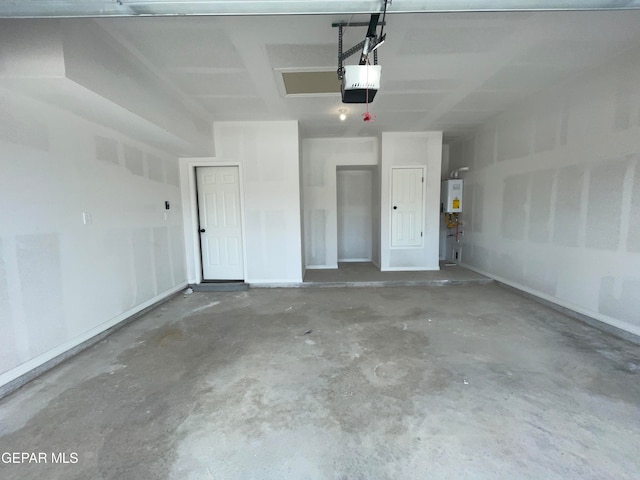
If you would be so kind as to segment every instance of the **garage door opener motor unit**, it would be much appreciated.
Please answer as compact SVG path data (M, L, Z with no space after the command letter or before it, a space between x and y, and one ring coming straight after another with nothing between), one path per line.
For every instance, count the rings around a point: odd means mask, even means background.
M337 71L338 77L341 81L342 103L357 103L366 104L371 103L380 87L381 67L378 63L378 48L386 41L386 34L383 33L384 29L387 5L390 0L384 0L383 20L379 22L380 13L372 14L368 23L353 22L355 23L346 22L334 23L332 27L338 27L338 67ZM362 42L343 52L343 35L346 28L355 26L368 26L366 37ZM343 61L361 49L359 65L344 65ZM369 59L369 53L373 53L373 66ZM381 25L380 35L376 34L378 25Z

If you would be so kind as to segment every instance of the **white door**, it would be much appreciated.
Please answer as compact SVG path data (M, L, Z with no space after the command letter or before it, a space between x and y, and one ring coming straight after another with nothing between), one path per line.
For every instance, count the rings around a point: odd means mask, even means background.
M198 205L202 260L203 280L244 280L242 230L241 219L239 173L239 167L199 167L196 169L197 179Z
M422 246L422 242L424 218L423 193L424 170L420 168L392 168L392 181L391 242L391 247L413 247Z

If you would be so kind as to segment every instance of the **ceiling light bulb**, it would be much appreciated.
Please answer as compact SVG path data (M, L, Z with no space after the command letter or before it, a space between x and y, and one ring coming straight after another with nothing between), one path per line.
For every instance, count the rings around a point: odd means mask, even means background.
M339 117L341 121L345 121L346 119L346 110L344 109L340 109L339 112Z

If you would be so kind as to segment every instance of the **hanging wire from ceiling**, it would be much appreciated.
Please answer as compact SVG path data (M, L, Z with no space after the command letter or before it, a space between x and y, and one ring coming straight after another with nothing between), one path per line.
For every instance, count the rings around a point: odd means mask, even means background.
M375 114L369 112L369 87L368 74L369 70L367 68L366 83L366 99L365 103L366 107L366 111L362 114L363 120L363 121L367 123L371 122L375 120L376 116ZM369 61L367 58L367 66L369 66Z

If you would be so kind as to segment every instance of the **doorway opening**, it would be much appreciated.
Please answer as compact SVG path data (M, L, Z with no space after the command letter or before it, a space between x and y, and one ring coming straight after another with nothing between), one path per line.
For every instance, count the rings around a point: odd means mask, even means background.
M374 214L376 201L375 181L377 177L375 166L338 166L336 174L337 212L337 232L338 262L375 262L377 216Z

